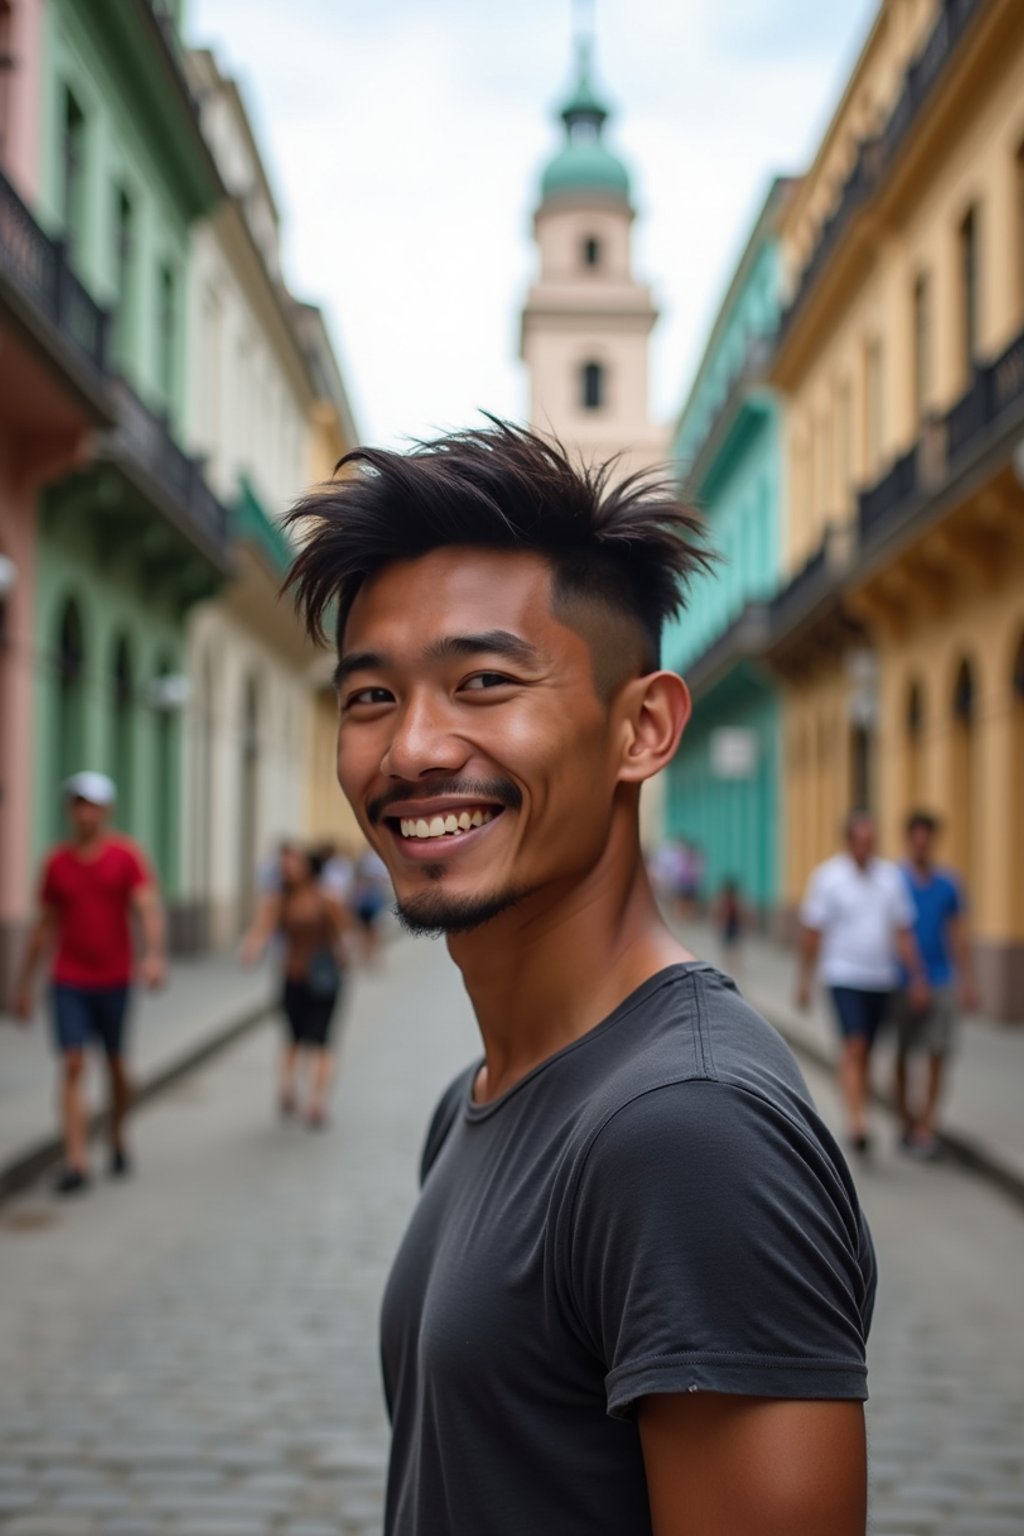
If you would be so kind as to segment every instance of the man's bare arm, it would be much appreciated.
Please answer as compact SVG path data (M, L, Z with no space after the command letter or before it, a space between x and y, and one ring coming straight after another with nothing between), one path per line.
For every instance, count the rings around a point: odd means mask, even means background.
M42 960L52 945L55 928L55 914L49 906L43 905L39 910L32 926L24 953L18 981L15 991L14 1008L15 1016L24 1021L31 1019L33 1008L33 994L36 974Z
M833 1536L865 1536L867 1512L866 1441L862 1403L853 1401L794 1401L700 1393L646 1397L639 1406L638 1420L645 1465L654 1536Z
M281 922L282 902L279 892L270 891L263 894L252 922L242 941L240 952L243 964L254 964L258 961L272 936Z
M163 906L155 886L148 883L135 888L132 893L132 905L139 917L143 949L141 961L141 974L146 985L152 987L162 986L166 976L166 925Z
M821 943L821 931L801 924L799 944L800 948L797 993L797 1005L801 1008L809 1007L813 978Z
M916 1008L923 1009L928 1006L930 991L913 928L908 927L896 930L895 943L898 957L909 978L909 992L912 1005Z

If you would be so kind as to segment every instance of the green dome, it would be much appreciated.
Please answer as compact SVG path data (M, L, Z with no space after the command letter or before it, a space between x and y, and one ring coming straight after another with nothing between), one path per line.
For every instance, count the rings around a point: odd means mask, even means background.
M542 177L542 195L544 199L565 194L597 193L628 201L630 196L629 176L623 164L603 143L602 132L610 111L592 85L590 63L590 39L581 39L578 45L576 80L570 95L559 114L565 126L566 143L549 163Z
M564 193L595 191L614 195L628 201L630 194L630 187L628 174L622 162L599 141L570 142L551 160L543 174L541 186L544 199Z

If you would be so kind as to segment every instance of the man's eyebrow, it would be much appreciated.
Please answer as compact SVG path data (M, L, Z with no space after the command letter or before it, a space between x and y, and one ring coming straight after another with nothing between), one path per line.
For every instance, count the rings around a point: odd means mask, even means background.
M540 658L538 651L529 642L510 632L502 630L492 630L483 633L445 636L429 643L424 649L425 659L440 660L484 654L499 655L526 665L536 665Z
M339 688L351 674L361 671L385 668L388 664L388 659L384 654L371 651L351 652L340 658L333 671L333 682L335 689Z

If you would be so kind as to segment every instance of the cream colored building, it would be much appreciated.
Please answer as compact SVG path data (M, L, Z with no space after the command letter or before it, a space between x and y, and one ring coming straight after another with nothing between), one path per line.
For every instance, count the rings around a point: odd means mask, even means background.
M1024 8L1015 0L970 0L954 7L936 0L885 0L814 161L790 202L781 229L788 301L772 368L773 383L786 395L788 498L782 544L789 583L775 605L772 653L785 685L786 901L796 904L811 866L835 848L841 817L854 804L867 802L879 813L884 851L898 853L905 814L918 805L939 813L947 829L944 853L969 884L983 1005L1002 1016L1024 1017L1024 61Z
M189 437L193 449L205 455L209 479L234 516L234 575L216 598L196 606L188 622L190 698L187 710L185 864L199 941L222 945L234 939L252 907L262 864L281 835L308 837L314 828L313 793L318 689L312 671L318 659L289 603L277 596L293 552L280 520L315 477L313 441L323 435L321 385L313 367L312 322L284 286L280 265L279 215L237 83L222 74L212 53L190 54L191 79L202 107L203 128L230 196L193 234L189 302L190 338Z

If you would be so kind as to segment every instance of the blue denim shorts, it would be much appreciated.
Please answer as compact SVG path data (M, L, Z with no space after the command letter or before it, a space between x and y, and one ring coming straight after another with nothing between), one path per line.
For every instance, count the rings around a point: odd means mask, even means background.
M892 995L890 991L878 991L842 986L832 986L830 990L834 1005L840 1032L844 1040L854 1038L865 1038L870 1046L874 1041L890 1010Z
M129 991L127 986L107 988L85 988L54 982L52 990L53 1025L55 1046L59 1053L84 1050L91 1040L97 1041L108 1057L121 1057L123 1050Z

